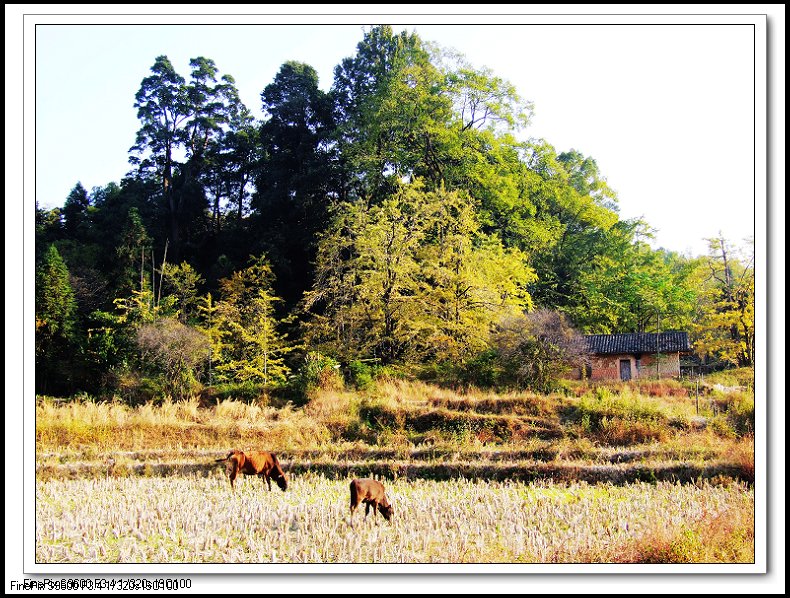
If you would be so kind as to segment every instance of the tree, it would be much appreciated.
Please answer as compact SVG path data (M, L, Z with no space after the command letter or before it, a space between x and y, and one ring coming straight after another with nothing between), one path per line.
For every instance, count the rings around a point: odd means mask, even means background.
M138 131L135 144L130 150L130 162L138 167L138 177L150 172L160 182L160 192L168 222L168 236L175 261L179 260L182 247L191 222L202 217L206 206L206 196L200 178L207 164L206 159L213 144L218 142L227 126L244 112L232 77L225 75L218 81L218 69L212 60L202 57L190 59L191 79L189 83L177 73L167 57L163 55L156 58L151 75L143 80L135 98L135 103L142 126Z
M212 199L212 217L215 233L221 231L223 199L228 208L228 212L235 215L235 228L240 228L243 218L250 213L251 184L256 170L260 165L262 152L259 126L245 108L231 122L230 129L223 134L220 142L212 146L207 152L206 160L209 165L203 177L209 195Z
M161 284L165 287L165 296L170 295L175 298L179 313L178 320L185 325L197 316L199 303L198 288L204 281L203 277L187 262L183 262L179 265L162 265L161 275L163 280Z
M563 152L557 157L557 161L563 166L568 175L568 183L582 196L590 196L598 204L612 211L617 211L617 193L610 188L600 173L597 163L593 158L585 156L573 148L568 152Z
M90 225L88 221L89 217L90 199L87 192L79 181L69 194L65 201L62 212L64 220L64 228L67 236L74 239L85 234L85 229Z
M359 198L375 203L393 194L401 180L416 177L431 178L438 186L436 146L451 112L451 101L447 94L442 92L443 76L431 63L430 54L416 33L394 33L390 26L379 26L367 31L357 47L356 55L345 59L336 67L332 93L335 103L338 124L337 141L340 153L342 185L341 199Z
M207 323L213 347L212 358L212 367L218 379L226 381L249 381L266 384L285 381L289 371L284 358L293 348L285 335L279 332L278 323L274 317L274 305L281 300L272 293L272 274L270 265L264 256L252 257L249 266L220 281L222 300L212 307L210 299L203 303L202 312L211 318Z
M131 208L128 213L125 224L115 251L116 258L115 267L116 276L115 281L116 296L127 296L135 289L142 292L146 289L152 289L152 282L149 276L150 262L150 246L151 240L143 224L137 208ZM148 259L148 266L145 265Z
M263 159L256 176L256 192L251 203L256 212L255 227L260 236L262 248L271 260L279 296L283 297L287 309L296 304L312 280L316 235L327 226L329 208L333 198L332 190L333 174L327 142L327 137L332 127L331 105L328 97L319 89L317 72L307 64L287 61L281 68L274 81L261 92L263 108L269 117L260 129Z
M184 78L176 72L168 57L163 55L157 57L151 69L152 75L144 79L135 97L135 103L142 125L137 134L136 143L130 150L133 154L129 161L142 169L152 168L156 171L161 184L162 193L170 203L171 211L175 212L177 208L176 199L173 195L173 174L175 153L185 141L186 134L184 126L192 114Z
M506 250L498 240L479 231L472 212L459 195L443 191L425 191L419 180L410 185L403 185L396 194L377 205L367 206L359 202L343 207L319 245L316 284L306 296L305 305L312 317L307 330L308 341L348 360L360 357L375 357L386 363L408 359L454 359L486 342L491 323L508 311L524 309L531 304L525 286L535 277L518 250Z
M630 227L615 226L600 245L590 262L579 274L577 296L574 302L566 304L563 308L583 330L598 333L663 331L668 329L687 330L691 325L697 297L691 277L693 266L675 254L661 250L653 250L645 242L633 240Z
M588 357L583 336L573 329L564 315L558 312L549 310L538 310L528 315L503 320L494 336L492 343L496 351L496 360L500 365L502 372L498 380L503 384L522 388L527 387L540 392L550 392L554 390L559 379L573 367L580 367Z
M702 289L697 321L695 349L701 353L734 365L743 366L753 366L755 357L755 281L753 243L751 239L743 249L737 247L721 236L709 239L709 255L700 261L699 279Z
M62 238L63 230L61 208L54 208L50 210L41 208L36 199L35 206L35 231L36 263L39 263L44 257L50 245Z
M460 53L435 47L433 60L445 75L446 80L445 84L453 103L455 115L462 131L471 129L510 132L526 128L533 114L533 103L522 98L513 83L496 76L490 68L475 69Z
M527 291L527 286L536 279L536 275L527 265L527 256L516 248L504 248L497 235L488 235L483 232L475 212L467 198L460 194L440 191L431 194L432 212L426 239L417 254L420 266L420 299L423 305L426 333L422 339L421 355L439 361L460 361L486 347L494 324L507 316L515 316L533 308L532 300Z
M50 245L36 272L35 306L36 322L36 392L63 392L71 389L71 372L69 367L75 320L76 304L73 290L69 281L69 272L59 253L54 245Z

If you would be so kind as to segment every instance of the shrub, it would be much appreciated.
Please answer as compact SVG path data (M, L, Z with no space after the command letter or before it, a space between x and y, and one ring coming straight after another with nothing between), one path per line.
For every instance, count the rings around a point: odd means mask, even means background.
M741 436L753 434L755 425L754 398L744 393L733 393L732 397L727 410L727 419L735 433Z
M402 431L405 426L405 414L401 411L386 404L379 400L366 399L361 400L358 410L360 421L371 430L376 432L397 430Z
M165 386L160 379L142 376L138 373L134 372L127 372L117 377L117 395L126 403L133 406L140 405L151 402L154 403L161 402L166 392Z
M724 386L740 386L750 388L754 388L754 369L749 367L724 370L710 374L704 378L708 384L720 384Z
M327 390L339 390L344 388L343 376L340 372L340 365L334 358L315 352L308 352L296 374L280 392L299 406L309 401L311 393L318 389Z
M215 403L218 401L233 400L248 403L256 403L265 405L268 402L267 397L266 386L252 381L246 381L242 382L236 382L217 385L206 389L201 394L202 399Z
M588 357L583 337L572 328L563 314L547 310L539 310L526 316L505 319L492 339L502 371L499 381L504 385L530 389L548 394L558 389L559 380L573 367L578 366Z
M355 360L348 365L347 372L347 380L350 385L359 390L363 390L369 387L373 381L374 369L367 364L359 360Z
M579 422L583 433L609 445L627 445L656 440L664 440L670 429L669 423L670 418L661 405L654 400L646 399L640 395L624 394L615 395L606 387L598 387L581 397L578 404L575 417Z
M205 334L174 319L164 318L151 324L145 324L137 331L137 341L143 363L161 375L166 392L177 398L185 398L193 396L203 388L198 380L198 374L207 361L210 353L209 339Z
M497 386L500 382L502 374L502 368L497 351L493 349L486 349L464 363L459 372L459 381L464 384L484 388L489 388Z

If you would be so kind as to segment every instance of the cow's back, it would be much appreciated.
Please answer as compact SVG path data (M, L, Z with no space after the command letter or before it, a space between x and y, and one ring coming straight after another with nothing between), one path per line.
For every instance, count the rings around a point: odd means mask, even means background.
M352 503L359 504L359 502L371 500L380 501L384 496L384 487L382 483L372 479L353 479L350 485L351 498Z
M263 451L254 451L246 454L245 468L247 469L244 473L253 474L264 473L269 474L274 467L276 462L276 459L273 454Z

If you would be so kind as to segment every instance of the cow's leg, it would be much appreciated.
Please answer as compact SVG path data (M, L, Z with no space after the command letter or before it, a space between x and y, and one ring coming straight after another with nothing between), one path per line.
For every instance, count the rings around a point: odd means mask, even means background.
M238 462L233 458L231 462L232 464L229 473L229 478L232 489L235 493L235 480L237 476L238 466Z
M263 475L266 481L268 486L268 489L271 493L272 488L271 483L271 477L268 473L264 473L261 475Z
M359 499L357 494L355 485L352 483L350 487L350 517L349 521L352 528L353 528L353 515L355 510L359 503Z
M377 512L378 508L378 504L377 502L373 502L372 504L372 508L374 516L374 521L376 526L378 526Z

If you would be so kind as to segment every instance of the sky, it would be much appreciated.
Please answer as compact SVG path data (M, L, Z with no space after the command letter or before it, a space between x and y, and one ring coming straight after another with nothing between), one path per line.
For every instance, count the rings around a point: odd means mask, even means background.
M550 19L553 24L506 24L514 20L502 18L491 24L421 24L431 19L413 16L389 19L395 30L417 31L421 38L462 53L474 67L489 67L495 74L513 83L522 97L534 102L534 118L520 138L544 138L560 152L574 149L595 159L608 184L618 193L621 218L643 218L655 231L653 246L699 256L707 251L706 238L721 235L738 244L755 233L755 43L753 26L733 24L641 24L565 23L559 18ZM353 54L363 35L363 23L295 25L299 18L275 25L169 25L162 19L137 19L135 24L38 24L35 33L36 197L41 207L61 206L78 180L87 190L121 179L129 169L128 153L139 127L133 98L158 55L168 55L178 72L188 78L190 57L203 56L213 59L222 74L232 74L245 105L261 118L260 94L286 60L298 60L316 68L322 89L331 87L334 66Z

